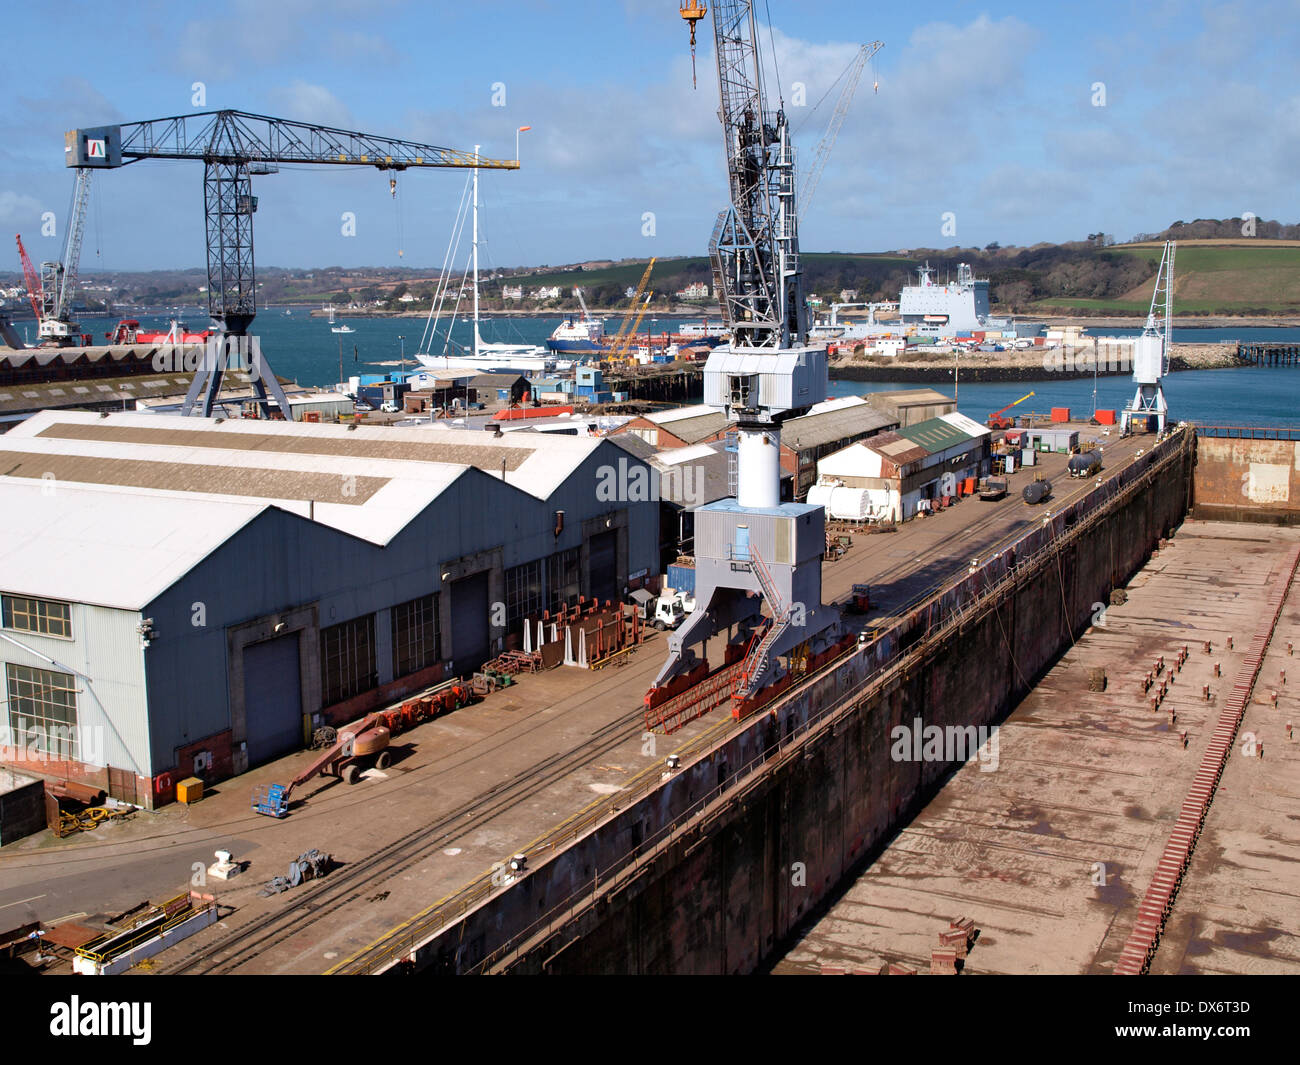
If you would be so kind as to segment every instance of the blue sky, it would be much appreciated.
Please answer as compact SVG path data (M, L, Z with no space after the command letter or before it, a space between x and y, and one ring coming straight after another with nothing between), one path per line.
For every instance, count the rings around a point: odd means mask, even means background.
M699 90L692 90L687 30L672 0L405 2L401 0L216 0L201 6L151 2L61 5L9 7L0 122L0 226L22 234L34 259L57 257L73 178L61 165L65 129L226 108L306 120L509 157L522 124L522 171L482 175L484 257L494 265L556 264L590 258L702 253L725 194L711 20L699 25ZM1098 2L876 4L843 0L768 0L783 95L804 83L807 104L789 109L805 163L828 125L838 89L811 111L865 41L886 43L866 73L801 229L805 251L847 251L1077 239L1100 229L1121 239L1183 219L1241 215L1299 221L1300 105L1293 60L1300 51L1300 0ZM379 171L321 167L255 179L257 263L292 267L441 264L465 176L459 171L426 171L400 176L397 203ZM168 268L203 265L202 165L151 161L96 176L82 270ZM57 238L40 236L40 215L50 209L60 218ZM356 237L342 236L340 215L357 215ZM945 211L956 215L956 237L941 233ZM194 82L204 83L206 106L192 106ZM646 211L655 214L655 235L641 235ZM69 47L67 62L51 58L50 44ZM505 107L491 103L497 82L505 85ZM1105 106L1093 106L1098 81L1104 84Z

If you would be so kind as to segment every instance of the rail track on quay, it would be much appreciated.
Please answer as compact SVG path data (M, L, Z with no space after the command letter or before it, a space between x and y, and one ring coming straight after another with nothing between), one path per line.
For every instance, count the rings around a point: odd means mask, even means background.
M533 796L570 773L589 764L626 739L629 726L640 726L643 710L638 706L634 711L604 725L578 747L543 758L511 779L493 786L444 815L365 856L335 868L328 876L286 898L292 908L276 910L241 924L216 942L202 945L171 964L154 969L155 973L172 975L226 974L256 959L267 950L332 915L339 905L354 902L373 889L376 881L419 863L448 842L491 821L503 810Z

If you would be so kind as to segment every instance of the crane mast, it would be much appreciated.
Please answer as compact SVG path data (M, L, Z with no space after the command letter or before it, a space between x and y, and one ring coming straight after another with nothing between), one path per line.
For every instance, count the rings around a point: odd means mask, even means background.
M42 311L38 334L43 343L65 345L72 343L77 337L78 326L71 319L72 301L76 291L91 175L90 169L79 167L76 172L73 194L67 217L67 229L64 252L61 261L41 263L40 283Z
M731 204L719 215L709 247L723 316L740 346L772 350L787 348L806 339L806 314L799 263L793 151L788 121L783 108L772 112L765 103L756 16L750 0L715 0L713 12L723 138Z

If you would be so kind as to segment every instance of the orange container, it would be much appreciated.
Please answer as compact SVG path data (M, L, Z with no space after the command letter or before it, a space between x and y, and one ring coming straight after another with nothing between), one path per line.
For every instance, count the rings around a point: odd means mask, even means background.
M963 494L968 495L974 494L976 490L977 478L973 477L967 477L964 482Z
M1113 410L1096 410L1096 421L1102 425L1116 425L1116 412Z
M1053 407L1051 410L1051 422L1070 422L1070 408Z

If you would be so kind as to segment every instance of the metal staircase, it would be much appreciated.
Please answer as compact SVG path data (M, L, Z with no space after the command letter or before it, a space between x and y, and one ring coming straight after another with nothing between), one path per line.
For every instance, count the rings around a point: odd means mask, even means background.
M778 591L765 564L757 552L750 546L750 568L758 579L763 596L769 606L771 614L755 632L737 676L736 686L732 693L733 701L740 702L750 697L767 671L772 647L789 625L790 611L782 602Z

